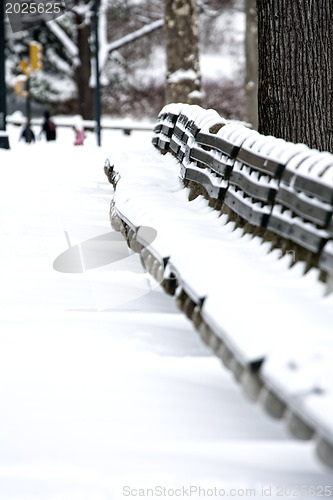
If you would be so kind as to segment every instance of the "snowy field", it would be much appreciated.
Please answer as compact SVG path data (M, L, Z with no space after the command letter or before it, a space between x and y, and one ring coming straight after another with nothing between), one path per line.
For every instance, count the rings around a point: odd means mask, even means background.
M9 127L11 150L0 150L1 258L0 411L0 500L117 500L139 496L147 498L203 497L264 498L321 498L331 496L333 474L317 461L312 444L290 439L283 425L268 418L260 408L247 401L230 375L202 343L189 322L178 312L173 303L142 269L138 256L131 253L120 234L111 231L108 213L113 190L102 170L106 156L116 164L132 162L134 170L138 160L151 155L151 132L137 132L127 137L119 131L104 132L102 148L95 147L95 136L89 135L84 147L74 147L71 129L60 129L57 142L49 145L42 141L29 145L18 142L19 129Z

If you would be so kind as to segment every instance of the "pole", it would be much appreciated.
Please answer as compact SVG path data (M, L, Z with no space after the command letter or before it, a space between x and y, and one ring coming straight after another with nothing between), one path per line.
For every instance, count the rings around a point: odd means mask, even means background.
M95 71L96 75L95 92L95 106L96 126L97 142L98 146L101 146L101 110L100 87L100 81L99 58L99 38L98 19L99 11L98 13L99 7L99 0L95 0L94 5L94 22L95 44Z
M27 87L26 108L26 118L27 122L26 125L26 140L27 144L32 142L31 125L31 111L30 90L30 76L28 76L27 79Z
M2 148L9 149L9 142L8 135L6 131L6 116L7 112L6 105L6 93L5 70L5 33L4 10L4 0L0 0L0 147Z

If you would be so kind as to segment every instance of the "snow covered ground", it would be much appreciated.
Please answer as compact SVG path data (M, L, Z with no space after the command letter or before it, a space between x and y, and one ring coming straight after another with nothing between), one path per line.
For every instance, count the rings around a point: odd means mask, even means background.
M125 137L120 131L104 132L102 148L97 148L92 133L83 148L74 147L71 129L60 129L56 144L40 142L30 145L18 142L18 129L9 127L11 150L0 150L1 257L0 262L1 329L0 340L0 500L115 500L140 496L153 498L182 497L286 498L291 496L301 498L331 496L332 476L316 459L312 444L291 440L283 425L270 419L256 406L247 401L230 375L202 343L189 322L176 310L172 298L166 296L143 270L137 256L129 251L121 236L110 228L108 213L112 190L102 170L106 156L116 165L125 162L134 164L151 155L151 133L141 131Z

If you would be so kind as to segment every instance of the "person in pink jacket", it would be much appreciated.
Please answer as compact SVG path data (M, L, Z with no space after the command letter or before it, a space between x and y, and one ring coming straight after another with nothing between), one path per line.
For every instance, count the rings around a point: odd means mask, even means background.
M77 127L75 127L75 138L74 145L84 145L84 141L86 137L85 131L82 129L77 129Z
M75 137L74 144L75 145L84 145L84 143L86 136L84 129L83 122L82 120L77 120L77 121L74 126Z

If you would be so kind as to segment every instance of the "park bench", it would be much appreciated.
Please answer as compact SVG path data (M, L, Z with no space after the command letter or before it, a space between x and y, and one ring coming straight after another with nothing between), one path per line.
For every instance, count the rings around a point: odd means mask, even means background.
M332 189L333 177L333 158L331 154L312 150L303 145L291 144L276 138L265 137L249 129L220 119L221 125L218 135L203 131L183 112L178 116L174 113L162 112L154 131L153 144L164 153L170 151L182 162L181 177L205 189L198 191L208 197L213 206L216 199L224 202L223 210L247 224L267 229L266 236L271 232L284 238L283 247L304 256L310 257L326 275L324 279L330 282L333 271L332 239L333 233L333 193ZM216 124L214 118L211 128ZM167 131L167 139L163 138Z
M271 416L284 419L293 434L302 439L315 439L318 456L333 468L333 382L323 382L332 372L332 347L333 303L333 155L312 150L305 145L289 143L281 139L263 136L240 123L226 121L214 111L182 104L171 104L162 109L154 129L152 142L158 154L154 156L150 168L153 190L147 190L147 178L143 181L137 173L123 176L107 163L104 171L116 189L110 212L112 228L121 231L132 249L140 253L143 264L168 293L174 295L177 304L191 320L203 339L230 370L252 400L259 401ZM240 318L232 319L227 315L234 299L239 302ZM291 294L291 303L283 302L283 293L276 294L277 288ZM307 361L296 343L305 343L309 351ZM178 190L174 187L177 179L181 184ZM119 178L125 184L118 187Z

